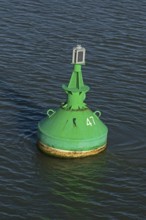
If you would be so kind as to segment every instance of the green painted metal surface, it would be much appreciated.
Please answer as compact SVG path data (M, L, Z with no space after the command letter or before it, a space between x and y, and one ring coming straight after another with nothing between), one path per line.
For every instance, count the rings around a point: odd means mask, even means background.
M90 88L84 84L82 75L81 64L75 63L72 75L70 80L68 86L64 85L62 86L65 91L67 95L67 99L66 103L62 104L59 109L55 111L50 108L47 113L47 117L40 121L38 125L38 134L39 142L44 145L55 149L60 150L76 152L80 151L81 152L91 151L106 145L107 141L107 136L108 130L106 126L100 119L100 115L101 115L100 111L93 112L89 109L84 101L86 97L86 93Z
M106 140L107 133L107 129L106 127L95 113L93 113L90 109L86 109L81 111L69 111L62 108L60 108L54 113L43 120L39 123L39 140L46 145L55 147L58 149L76 151L84 150L83 151L94 149L101 146L105 144Z

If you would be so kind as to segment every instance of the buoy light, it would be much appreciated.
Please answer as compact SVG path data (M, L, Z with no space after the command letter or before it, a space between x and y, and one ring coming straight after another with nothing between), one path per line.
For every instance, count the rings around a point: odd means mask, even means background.
M72 64L85 64L85 52L86 52L85 48L81 47L81 45L76 45L78 46L73 48L72 60Z

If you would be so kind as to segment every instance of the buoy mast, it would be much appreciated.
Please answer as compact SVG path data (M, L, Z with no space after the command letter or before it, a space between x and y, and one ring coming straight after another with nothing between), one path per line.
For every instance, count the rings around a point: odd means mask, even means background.
M87 108L85 103L82 101L84 101L86 97L86 93L89 89L89 87L85 85L84 84L82 74L82 65L86 64L85 63L85 48L81 47L81 45L77 45L77 47L73 48L72 61L72 63L74 66L73 72L70 80L68 86L62 85L63 89L64 89L68 96L67 104L64 105L63 108L74 110Z

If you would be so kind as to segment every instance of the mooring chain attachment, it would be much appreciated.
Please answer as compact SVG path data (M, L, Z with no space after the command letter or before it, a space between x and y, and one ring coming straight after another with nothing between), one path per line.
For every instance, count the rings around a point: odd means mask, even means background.
M47 114L49 117L49 118L53 116L55 112L53 109L49 109L47 112Z
M99 117L101 116L101 112L98 110L97 110L93 113ZM98 112L98 116L97 114Z

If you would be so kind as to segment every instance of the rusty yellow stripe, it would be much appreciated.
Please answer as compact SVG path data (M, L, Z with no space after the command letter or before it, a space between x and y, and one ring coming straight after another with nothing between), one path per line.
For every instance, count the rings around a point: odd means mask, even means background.
M104 145L99 148L93 150L85 151L70 151L58 149L56 149L41 143L42 142L38 142L38 148L43 152L49 155L56 156L54 157L70 158L79 158L97 154L104 150L105 150L106 146L107 145Z

